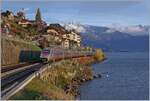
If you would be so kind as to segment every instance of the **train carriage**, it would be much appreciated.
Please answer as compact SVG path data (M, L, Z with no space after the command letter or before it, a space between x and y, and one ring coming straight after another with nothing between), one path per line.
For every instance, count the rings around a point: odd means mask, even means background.
M61 48L45 48L47 49L43 49L43 51L41 53L40 57L43 63L44 62L48 62L57 61L62 59L75 58L79 57L88 56L92 55L93 52L83 51L76 50L72 50Z

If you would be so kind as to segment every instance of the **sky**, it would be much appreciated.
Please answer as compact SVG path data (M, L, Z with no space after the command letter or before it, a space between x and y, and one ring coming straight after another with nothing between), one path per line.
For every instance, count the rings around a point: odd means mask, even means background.
M9 10L13 11L15 13L24 8L26 15L27 19L35 19L35 15L37 7L38 8L40 8L42 19L48 23L67 23L72 22L76 23L92 25L99 26L105 26L124 25L140 25L138 24L145 25L149 25L149 4L150 4L149 0L86 0L56 0L58 1L52 0L42 0L44 1L38 0L20 0L16 1L12 0L3 0L2 3L2 8L1 6L2 11Z

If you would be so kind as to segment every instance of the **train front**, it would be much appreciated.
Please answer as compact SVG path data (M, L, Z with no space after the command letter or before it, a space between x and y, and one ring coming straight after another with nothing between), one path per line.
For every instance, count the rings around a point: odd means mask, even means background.
M50 51L50 49L46 49L42 50L42 51L40 55L41 61L44 63L49 61Z

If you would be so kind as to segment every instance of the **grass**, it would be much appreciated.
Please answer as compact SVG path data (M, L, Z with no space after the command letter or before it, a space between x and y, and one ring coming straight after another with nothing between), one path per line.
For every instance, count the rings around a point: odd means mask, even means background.
M11 40L3 38L2 37L2 41L11 43L15 46L17 46L21 48L24 48L37 51L41 51L42 49L36 45L31 42L26 42L22 40L18 41L19 40L15 41L17 40Z
M70 95L69 94L65 94L65 92L61 89L57 88L56 86L44 81L38 78L33 79L24 89L23 89L10 98L12 100L43 100L43 99L45 100L49 99L50 100L51 98L56 99L72 99L74 98Z
M10 98L10 99L17 100L52 100L50 99L57 100L74 100L78 90L77 89L78 86L82 78L83 79L90 79L93 77L93 73L91 68L90 67L86 67L83 65L77 65L76 63L69 61L65 61L67 62L63 62L60 64L52 66L53 67L44 72L38 77L37 77L34 79L23 89ZM65 88L67 87L68 89Z
M37 51L41 51L42 49L36 45L32 44L30 44L24 43L24 46L29 48L29 49Z
M28 84L25 88L18 93L16 93L16 95L11 97L10 99L19 100L26 100L24 99L28 100L32 100L35 99L40 100L41 99L45 99L47 98L43 96L42 93L43 90L47 90L43 88L47 87L48 86L44 83L41 83L43 82L39 79L35 78L36 79L32 79L34 80Z

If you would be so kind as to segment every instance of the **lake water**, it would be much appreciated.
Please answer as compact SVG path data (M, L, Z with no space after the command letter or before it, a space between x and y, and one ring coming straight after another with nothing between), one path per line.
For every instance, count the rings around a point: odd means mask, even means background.
M129 53L123 52L121 53L106 53L106 55L108 59L106 60L102 63L93 65L93 69L96 74L101 74L102 76L102 78L91 80L93 81L89 81L81 85L80 90L80 99L83 100L128 100L138 100L142 99L144 100L149 99L149 60L148 53Z

